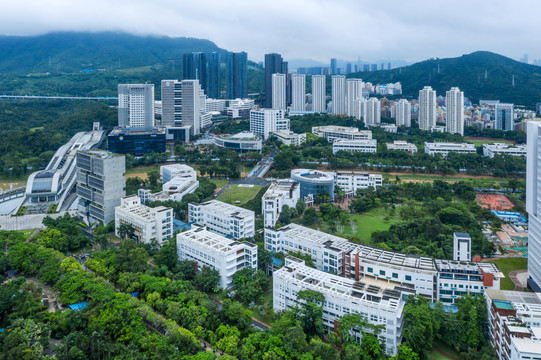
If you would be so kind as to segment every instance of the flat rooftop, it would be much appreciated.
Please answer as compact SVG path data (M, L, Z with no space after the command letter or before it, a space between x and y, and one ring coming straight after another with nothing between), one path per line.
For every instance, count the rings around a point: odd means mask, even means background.
M189 230L182 233L177 234L177 240L181 242L186 241L196 242L198 245L214 252L217 252L225 254L235 250L240 243L236 241L227 238L215 233L208 231L205 227L196 225L192 225L192 230Z
M212 200L199 204L195 204L191 203L191 205L204 207L208 210L212 210L219 214L224 214L228 216L233 216L239 218L243 218L253 216L255 216L254 212L234 205L229 204L216 200Z

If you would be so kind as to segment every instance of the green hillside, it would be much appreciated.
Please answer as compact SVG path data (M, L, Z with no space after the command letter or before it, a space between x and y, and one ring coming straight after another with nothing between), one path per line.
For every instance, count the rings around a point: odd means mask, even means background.
M442 59L431 59L408 66L390 70L357 73L349 75L349 77L358 77L373 83L401 82L403 87L403 93L406 97L417 98L419 90L428 85L436 89L438 96L454 86L458 86L470 100L476 102L481 99L499 100L503 102L509 102L533 108L536 102L541 102L541 67L522 63L497 54L485 51L480 51L458 57ZM515 87L512 86L512 78L513 74L515 79Z
M62 32L35 36L0 36L0 73L22 74L37 73L65 73L78 72L84 69L121 69L170 64L172 60L180 60L184 53L195 51L208 52L217 51L226 53L209 40L181 37L173 38L162 36L140 36L123 33L105 32L94 33L72 32Z

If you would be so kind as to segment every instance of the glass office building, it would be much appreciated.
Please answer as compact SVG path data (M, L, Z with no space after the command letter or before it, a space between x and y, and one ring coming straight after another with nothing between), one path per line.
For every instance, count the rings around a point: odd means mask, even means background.
M317 196L324 194L329 196L331 201L334 201L334 192L335 184L334 173L310 169L295 169L291 171L291 179L299 183L300 185L300 195L302 199L311 194L312 194L315 200L317 200Z

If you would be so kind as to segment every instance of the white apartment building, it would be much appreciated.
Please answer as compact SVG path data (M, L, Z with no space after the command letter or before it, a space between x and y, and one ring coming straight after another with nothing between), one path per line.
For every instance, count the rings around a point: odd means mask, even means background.
M250 131L255 134L260 136L264 139L268 138L270 133L283 130L288 131L290 130L289 123L289 119L284 118L285 113L284 110L266 109L255 109L250 111Z
M325 138L327 141L332 142L336 140L340 140L344 139L351 140L365 140L372 139L372 132L369 130L360 130L355 127L347 127L330 125L328 126L322 126L312 127L312 133L317 136Z
M279 110L286 110L286 75L284 74L277 73L272 75L272 109Z
M201 133L201 129L207 125L206 121L208 117L204 117L202 122L202 115L204 115L205 103L206 102L203 91L199 82L199 80L181 80L181 89L182 93L181 97L182 113L181 120L182 118L182 126L191 126L190 135L197 135Z
M510 130L514 130L514 104L506 103L496 103L495 106L495 129L500 130L504 130L508 131Z
M306 111L306 78L304 74L293 74L291 77L291 84L292 88L291 92L292 100L291 111Z
M137 243L143 243L150 244L154 238L160 245L170 239L173 235L173 209L168 207L160 206L152 208L142 204L139 196L132 196L124 197L121 201L120 206L115 207L115 235L119 237L119 229L122 224L126 224L131 225L134 229L133 235L136 239Z
M250 111L255 107L254 100L252 99L231 99L227 108L226 107L227 116L233 119L245 118L249 118Z
M103 150L84 150L76 153L76 164L77 173L71 175L76 177L76 192L79 198L78 209L79 216L88 223L101 222L106 225L115 219L115 207L119 205L121 200L125 195L125 156L121 155L113 154Z
M487 289L484 294L486 299L488 316L489 334L490 341L496 352L498 360L537 360L541 359L541 293L494 290Z
M253 151L260 152L262 148L262 141L261 137L251 132L242 132L237 134L232 135L218 136L214 136L214 144L219 147L234 150L240 153L244 153Z
M335 186L339 186L343 190L345 191L347 196L351 196L355 195L358 189L365 189L369 187L373 187L375 189L383 185L383 176L380 174L371 174L366 172L356 171L339 171L335 173Z
M121 127L132 127L150 128L154 126L155 111L154 106L154 84L118 84L118 125Z
M291 208L295 207L300 197L300 186L297 182L290 180L281 180L272 183L262 198L262 210L264 218L264 227L274 227L281 213L284 205L286 205Z
M387 149L388 150L398 150L405 151L412 154L417 153L418 150L416 145L412 143L408 143L407 141L402 141L396 140L392 142L394 143L386 143Z
M368 279L378 286L386 286L395 285L424 296L433 301L439 300L451 304L460 296L465 293L482 294L484 290L491 288L499 289L500 279L504 277L495 264L487 263L462 262L446 260L436 260L430 257L403 254L371 247L351 242L346 239L295 224L289 224L279 229L265 228L265 248L271 252L292 252L299 251L312 257L317 269L326 272L330 272L355 280Z
M339 75L332 75L332 113L335 115L346 115L346 80L345 76Z
M527 148L528 152L527 156L526 193L526 209L529 215L528 264L528 273L529 277L528 284L533 290L541 292L541 191L538 180L541 176L541 161L539 158L541 142L541 122L537 121L529 121L527 124Z
M255 215L253 211L242 208L216 200L212 200L199 204L189 203L189 222L205 225L209 231L212 231L224 236L232 238L236 240L253 237L255 234Z
M165 201L170 200L177 201L181 201L184 196L197 190L199 183L197 179L197 174L195 170L189 166L182 164L172 164L168 165L160 166L160 171L162 186L162 192L152 193L147 189L139 189L138 192L139 197L144 204L155 201Z
M326 75L312 75L312 111L322 113L326 112Z
M418 119L419 127L422 130L431 131L432 128L436 126L437 115L436 108L436 91L429 86L425 86L422 90L419 91L419 115Z
M177 234L177 250L179 259L194 261L198 264L199 271L205 266L209 267L218 271L220 275L219 287L223 289L232 287L232 277L236 272L245 268L250 268L257 269L257 245L249 242L238 242L227 238L213 232L207 231L205 227L193 225L191 230Z
M493 158L496 155L521 156L526 157L527 153L527 145L511 145L507 143L495 143L493 144L483 144L483 155Z
M362 314L370 324L383 326L383 330L378 337L385 345L384 349L387 355L396 355L398 343L400 344L402 335L403 311L405 303L401 289L392 286L378 286L369 281L349 279L323 272L306 266L304 261L288 256L285 260L285 266L273 273L273 307L275 311L283 311L299 305L297 297L298 292L304 290L314 290L324 295L325 299L323 306L323 323L326 330L331 331L335 330L337 321L345 315L355 313ZM362 341L362 333L355 333L358 342Z
M291 145L298 146L305 142L306 142L306 133L298 134L295 133L291 131L277 131L273 132L274 137L275 136L284 144L288 146Z
M205 101L205 111L208 112L224 112L226 109L227 100L223 99L217 99L207 98Z
M424 145L425 149L425 153L432 155L440 154L444 157L447 157L448 153L452 152L459 153L470 153L475 154L476 152L475 145L466 143L457 143L439 142L431 143L425 142Z
M468 261L468 262L472 260L471 247L471 237L466 233L453 233L453 260L458 261Z
M460 91L458 87L452 87L451 90L446 92L446 97L445 101L446 105L446 131L453 134L457 134L464 135L464 93Z
M381 104L380 100L376 98L372 98L368 99L361 98L354 101L354 112L353 116L358 120L362 119L367 126L381 124Z
M369 140L337 140L333 142L332 147L333 154L335 154L339 151L358 152L362 152L377 153L377 140L373 139Z
M397 126L402 126L411 127L411 106L410 102L405 99L400 99L399 101L394 103L393 107Z
M357 99L362 98L362 91L364 84L362 79L355 79L351 78L346 80L346 92L347 90L346 99L347 102L346 107L347 110L346 113L347 116L354 116L354 103Z
M181 126L182 118L182 107L181 101L182 95L181 86L181 82L177 80L161 80L161 100L162 104L161 125L165 127L170 127Z
M398 132L398 128L396 125L392 124L379 124L378 126L386 132L392 133L396 133Z

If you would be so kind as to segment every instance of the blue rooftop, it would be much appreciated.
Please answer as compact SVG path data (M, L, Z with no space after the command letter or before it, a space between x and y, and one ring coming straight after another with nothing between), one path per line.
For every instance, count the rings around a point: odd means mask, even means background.
M285 263L282 260L275 257L272 257L272 261L274 265L281 266Z
M181 221L177 219L173 219L173 231L180 231L184 229L189 230L191 230L191 227L192 223L186 223Z

